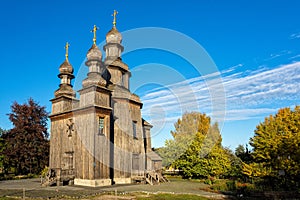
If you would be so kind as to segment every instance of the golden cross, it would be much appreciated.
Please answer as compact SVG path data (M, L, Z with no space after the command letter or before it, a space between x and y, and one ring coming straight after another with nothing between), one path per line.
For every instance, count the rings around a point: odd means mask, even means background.
M115 9L114 12L112 16L113 16L113 26L116 26L116 16L118 13Z
M94 27L92 31L90 31L94 33L93 44L96 44L96 31L99 29L95 24Z
M70 46L71 45L67 42L66 41L65 50L66 48L66 52L65 57L67 61L68 59L68 50Z

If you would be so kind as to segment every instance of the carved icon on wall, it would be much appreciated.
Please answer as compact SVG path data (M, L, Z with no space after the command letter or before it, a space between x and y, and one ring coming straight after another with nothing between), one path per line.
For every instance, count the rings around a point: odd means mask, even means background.
M68 123L67 124L68 128L67 131L68 137L72 137L72 133L74 132L74 123L72 119L73 118L70 118Z

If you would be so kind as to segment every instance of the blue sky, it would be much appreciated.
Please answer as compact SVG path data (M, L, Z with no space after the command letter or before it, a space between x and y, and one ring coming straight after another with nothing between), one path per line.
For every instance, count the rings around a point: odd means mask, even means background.
M57 77L59 65L63 62L65 53L64 46L67 41L71 44L69 52L69 59L75 70L75 75L81 76L85 68L82 64L85 59L86 53L92 44L92 35L90 31L95 23L99 27L97 43L101 44L112 25L112 13L114 9L118 10L117 26L119 31L123 32L125 52L123 59L129 66L132 72L131 84L133 91L139 95L144 103L143 111L144 117L155 125L153 132L153 144L157 147L163 145L165 140L171 137L170 132L176 119L187 110L195 110L212 114L212 94L221 94L215 87L224 89L226 118L218 119L218 110L215 111L215 121L222 121L222 130L223 144L233 149L239 144L246 144L252 135L256 125L267 116L275 113L280 107L292 107L300 103L300 24L299 1L255 1L188 0L184 1L166 0L139 1L135 0L72 1L62 1L12 0L1 2L0 13L0 57L1 72L0 127L6 129L12 128L6 114L10 112L10 105L15 101L22 103L31 97L51 111L51 105L49 101L58 87L59 81ZM131 38L136 30L149 30L142 27L162 28L171 32L169 49L156 48L146 48L145 42L156 45L165 44L163 40L155 43L155 34L147 33L137 36L141 41ZM206 51L209 57L197 56L198 51L184 44L193 41L202 47L202 53ZM205 59L212 60L216 66L208 65ZM194 59L201 64L194 66L190 59ZM183 36L186 40L176 39L176 34ZM137 51L139 42L144 45ZM78 78L74 80L74 85L80 82ZM221 76L222 85L218 84Z

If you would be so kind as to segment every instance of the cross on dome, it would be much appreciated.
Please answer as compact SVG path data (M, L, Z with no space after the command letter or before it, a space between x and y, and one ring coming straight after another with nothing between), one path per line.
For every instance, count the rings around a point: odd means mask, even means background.
M115 9L112 16L113 16L113 25L115 28L116 24L116 16L118 13Z
M71 45L67 42L66 41L65 50L66 50L65 57L67 61L68 59L68 50L70 46Z
M95 25L94 25L93 29L90 31L94 33L93 42L93 44L96 44L96 31L100 29Z

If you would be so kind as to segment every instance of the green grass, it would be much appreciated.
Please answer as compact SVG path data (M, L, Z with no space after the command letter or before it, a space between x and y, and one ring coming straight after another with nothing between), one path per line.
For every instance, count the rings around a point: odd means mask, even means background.
M195 195L179 194L154 194L156 195L141 196L137 196L137 200L169 200L209 200L206 198Z

